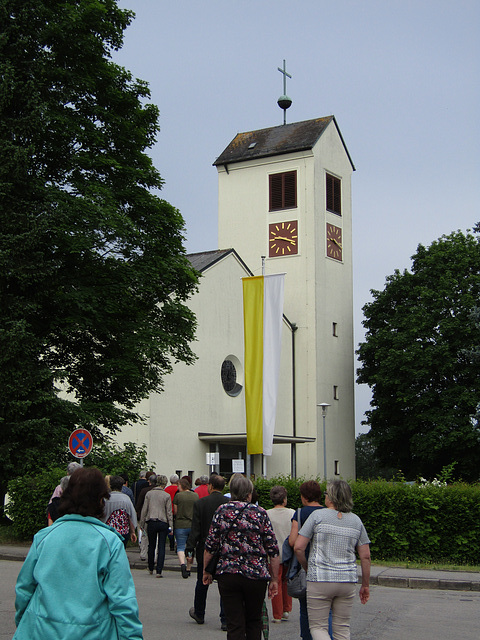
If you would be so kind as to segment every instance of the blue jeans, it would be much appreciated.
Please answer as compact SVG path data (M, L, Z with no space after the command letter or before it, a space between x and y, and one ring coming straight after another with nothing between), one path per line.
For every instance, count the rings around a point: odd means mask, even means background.
M188 538L190 532L190 528L176 528L175 531L175 536L177 544L177 551L185 551L186 542Z
M155 551L158 539L157 560L156 573L161 574L163 570L165 555L165 546L168 529L168 523L158 520L149 520L147 523L148 549L148 567L150 571L154 571L154 563Z

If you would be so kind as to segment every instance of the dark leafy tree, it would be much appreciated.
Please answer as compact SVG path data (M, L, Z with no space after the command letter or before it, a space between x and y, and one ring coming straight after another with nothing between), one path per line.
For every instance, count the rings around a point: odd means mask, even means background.
M390 481L396 477L397 470L392 467L387 467L381 464L378 458L375 446L372 442L368 433L364 433L357 436L355 440L355 458L356 476L357 480L374 480L382 478Z
M158 109L150 103L147 83L133 79L130 73L112 62L111 53L122 45L123 33L134 14L118 8L115 0L0 0L0 488L4 491L6 479L52 461L62 464L69 432L78 425L91 429L96 440L137 418L134 406L149 393L161 390L163 377L175 361L191 362L195 358L189 346L195 331L195 317L184 304L196 287L197 275L187 260L183 246L184 223L179 211L156 195L163 181L145 151L153 145L158 131Z
M468 361L474 366L476 367L480 374L480 306L476 306L471 313L472 320L476 328L476 340L474 345L471 349L467 349L463 352ZM480 399L479 397L474 418L477 427L480 431Z
M419 246L413 258L412 271L397 272L386 279L384 291L372 291L373 301L364 306L366 338L357 351L361 367L358 371L358 381L372 387L371 409L366 414L365 424L370 426L369 438L381 463L401 470L409 480L421 475L430 478L453 462L457 462L455 474L467 480L478 480L480 473L480 433L478 421L474 418L480 398L479 364L471 354L479 345L479 331L473 311L478 303L480 291L480 248L478 239L474 235L455 232L436 241L429 247Z

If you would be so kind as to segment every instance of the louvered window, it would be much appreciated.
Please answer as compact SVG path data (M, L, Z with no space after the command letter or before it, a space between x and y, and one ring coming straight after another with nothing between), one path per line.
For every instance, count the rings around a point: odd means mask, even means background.
M297 206L296 195L296 171L291 171L283 173L273 174L269 176L269 210L272 211L294 208Z
M329 174L326 174L326 207L328 211L341 215L342 211L341 206L341 180Z

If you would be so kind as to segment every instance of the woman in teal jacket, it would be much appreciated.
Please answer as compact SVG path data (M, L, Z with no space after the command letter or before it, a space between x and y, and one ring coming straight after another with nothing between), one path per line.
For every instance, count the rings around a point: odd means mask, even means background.
M134 584L121 536L109 526L101 522L104 501L109 495L105 481L99 469L83 468L74 472L61 499L59 510L61 517L51 526L41 530L35 535L31 548L18 577L16 588L16 632L12 640L142 640L142 626L140 622Z

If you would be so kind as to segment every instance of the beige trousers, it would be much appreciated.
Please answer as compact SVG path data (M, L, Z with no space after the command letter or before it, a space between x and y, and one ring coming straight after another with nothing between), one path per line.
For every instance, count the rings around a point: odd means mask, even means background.
M313 582L307 581L307 601L308 617L311 635L313 640L331 640L328 631L328 620L330 608L332 609L332 628L334 640L350 640L350 622L356 589L355 583L341 583Z
M148 546L148 538L147 534L146 529L140 529L139 527L139 532L138 539L139 537L140 556L141 560L146 560L147 558Z

